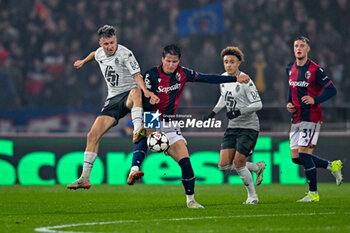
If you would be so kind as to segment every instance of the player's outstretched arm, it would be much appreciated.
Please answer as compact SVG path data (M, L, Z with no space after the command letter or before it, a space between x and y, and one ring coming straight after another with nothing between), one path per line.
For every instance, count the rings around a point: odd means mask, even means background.
M198 78L195 80L199 82L214 83L222 83L233 82L248 83L250 80L249 76L244 74L241 75L237 77L235 76L228 76L212 74L207 74L199 73L198 71Z
M148 90L145 84L141 74L139 73L138 73L134 75L134 78L139 87L141 88L146 98L149 98L150 96L150 104L154 105L155 104L159 103L159 97L152 92Z
M74 62L74 67L77 69L81 68L82 66L83 68L83 65L95 59L94 57L95 55L95 51L94 51L90 53L86 58L82 60L78 60Z

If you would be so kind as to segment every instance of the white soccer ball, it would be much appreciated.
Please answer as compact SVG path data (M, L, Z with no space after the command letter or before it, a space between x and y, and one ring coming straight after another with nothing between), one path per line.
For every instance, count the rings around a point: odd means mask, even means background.
M149 136L147 140L147 144L149 149L153 152L159 153L165 151L169 146L169 141L166 135L162 132L152 132Z

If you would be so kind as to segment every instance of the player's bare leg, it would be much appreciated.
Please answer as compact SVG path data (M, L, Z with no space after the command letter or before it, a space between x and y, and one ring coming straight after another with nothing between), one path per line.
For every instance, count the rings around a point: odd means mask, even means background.
M142 119L143 117L142 99L142 95L141 91L137 88L133 88L130 92L128 98L126 102L126 106L130 109L131 109L131 116L134 127L133 136L133 143L137 144L143 137L145 137L146 132L142 125L143 123Z
M97 117L92 127L87 136L87 145L84 154L84 160L83 171L79 179L71 184L67 185L67 189L78 189L80 188L85 189L89 189L91 186L89 179L91 171L93 164L97 157L99 142L102 136L115 124L115 120L113 117L107 116L102 115Z
M191 164L189 159L189 155L186 144L183 140L179 140L172 144L167 151L167 155L168 154L180 165L182 172L182 182L185 189L187 206L189 208L204 208L204 207L195 201L194 196L194 188L195 178Z
M220 154L218 166L219 169L226 172L232 172L234 169L233 161L234 159L234 155L236 151L235 149L222 149L221 151L220 149Z

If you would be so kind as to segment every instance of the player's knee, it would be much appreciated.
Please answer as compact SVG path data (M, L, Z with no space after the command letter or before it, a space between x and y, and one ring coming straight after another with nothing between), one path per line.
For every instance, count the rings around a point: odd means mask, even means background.
M300 165L302 165L302 163L300 159L301 158L292 158L293 163Z
M141 93L140 89L136 88L134 88L130 91L130 95L133 100L140 99L141 99Z

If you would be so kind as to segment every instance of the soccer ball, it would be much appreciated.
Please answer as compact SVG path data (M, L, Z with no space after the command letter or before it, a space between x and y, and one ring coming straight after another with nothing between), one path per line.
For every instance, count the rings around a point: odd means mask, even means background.
M149 149L153 152L159 153L165 151L169 146L169 141L166 135L162 132L152 132L149 136L147 140L147 144Z

